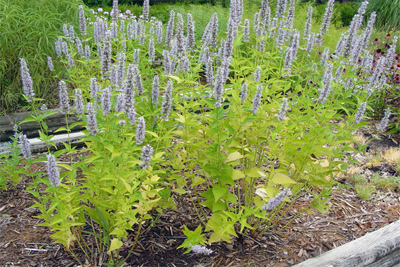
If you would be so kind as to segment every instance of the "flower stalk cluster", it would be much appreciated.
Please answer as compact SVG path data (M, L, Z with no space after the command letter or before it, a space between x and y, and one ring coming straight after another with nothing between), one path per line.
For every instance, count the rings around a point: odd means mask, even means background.
M60 186L60 173L58 169L56 160L54 155L50 154L48 154L47 157L47 172L50 184L52 187L56 187Z
M60 111L63 113L69 113L70 109L69 99L67 86L66 86L65 82L61 80L60 82L59 80L59 101Z
M153 148L149 145L145 145L147 146L143 146L142 151L142 160L143 164L142 162L141 166L144 170L145 169L149 167L150 167L150 163L153 152Z
M33 85L32 78L31 78L27 64L24 58L20 58L19 60L20 60L21 73L20 73L22 84L22 89L24 94L27 98L28 103L29 102L32 102L34 98L35 95L33 89Z
M25 159L31 159L32 157L32 155L29 141L26 135L24 134L20 134L18 138L20 143L20 146L22 154Z
M285 188L277 195L269 200L270 201L261 208L264 210L271 211L273 210L282 203L282 202L291 192L290 188Z

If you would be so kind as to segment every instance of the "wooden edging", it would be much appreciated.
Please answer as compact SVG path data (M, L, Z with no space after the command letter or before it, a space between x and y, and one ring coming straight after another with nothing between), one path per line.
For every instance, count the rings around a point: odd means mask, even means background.
M399 220L373 232L369 233L362 237L334 249L314 258L309 259L301 263L293 266L296 267L353 267L358 266L379 267L400 266L400 220Z
M15 123L19 125L19 130L26 134L28 138L38 137L39 136L38 132L41 127L35 122L28 122L21 124L19 124L21 121L32 116L32 112L22 112L0 117L0 142L10 141L10 136L14 136L14 132L13 128ZM49 131L55 131L62 127L66 127L66 119L65 114L61 113L58 109L52 109L53 114L49 115L46 119L46 123ZM68 125L82 120L74 114L68 114ZM79 131L84 128L81 126L77 126L72 130Z
M73 146L78 146L83 144L83 141L80 139L86 135L81 132L77 132L73 133L67 134L59 134L50 139L55 144L56 148L52 145L48 145L51 150L63 148L64 146L63 142L69 144ZM31 152L34 152L32 153L47 151L48 149L46 143L42 141L37 138L32 138L34 139L28 139L30 144ZM1 146L0 149L0 154L4 154L9 153L11 152L11 148L8 146Z

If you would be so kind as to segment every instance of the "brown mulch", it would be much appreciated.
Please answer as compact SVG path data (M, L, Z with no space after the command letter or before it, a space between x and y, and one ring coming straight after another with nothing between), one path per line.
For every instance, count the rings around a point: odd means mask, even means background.
M248 236L234 239L230 244L223 242L213 244L209 247L214 251L210 256L198 255L193 253L183 254L184 250L176 248L184 241L183 224L193 230L197 225L196 217L186 197L174 198L179 209L167 211L161 215L156 225L141 235L138 245L134 248L133 253L124 266L165 266L169 267L188 266L237 266L276 266L281 267L290 266L320 254L365 235L399 219L400 203L400 195L397 189L393 191L382 189L373 194L372 200L366 201L358 198L347 178L342 178L339 185L334 188L332 197L329 201L331 209L326 213L303 214L295 219L290 226L278 233L272 234L267 233L261 237L252 238ZM24 190L33 182L25 177L14 191L0 191L0 266L79 266L73 257L60 245L53 242L50 237L51 233L48 229L36 225L42 221L34 216L40 215L38 210L29 208L36 200ZM310 202L309 196L303 195L295 204L288 216L293 216ZM371 148L372 153L377 148L385 147L385 140ZM124 243L131 244L134 234ZM44 170L45 164L41 163L36 167ZM82 155L86 153L84 149L80 149L78 154Z

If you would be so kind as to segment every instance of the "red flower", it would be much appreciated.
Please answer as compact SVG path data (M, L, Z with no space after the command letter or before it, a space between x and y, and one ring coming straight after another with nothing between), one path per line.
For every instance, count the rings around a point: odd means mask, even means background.
M392 37L390 33L388 33L385 37L385 39L392 39Z
M378 44L382 41L378 38L375 38L373 42L374 44Z

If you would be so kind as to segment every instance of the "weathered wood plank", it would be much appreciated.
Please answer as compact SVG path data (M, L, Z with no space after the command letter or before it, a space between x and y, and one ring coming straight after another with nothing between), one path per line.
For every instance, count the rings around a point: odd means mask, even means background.
M0 141L10 141L10 136L14 135L13 127L15 123L19 123L25 119L31 116L31 112L24 112L20 113L11 114L6 116L0 117ZM46 119L46 123L48 127L48 130L53 132L61 127L66 127L65 114L61 113L58 109L52 109L53 114L48 116ZM33 122L28 122L19 125L19 130L26 134L28 138L31 138L39 136L38 132L40 127L37 123ZM81 118L73 114L68 114L68 124L70 125L76 122L81 121ZM74 131L79 131L83 129L82 125L73 128Z
M54 142L57 147L57 149L64 147L63 143L69 143L69 139L71 145L74 146L82 145L83 143L84 142L80 139L86 135L81 132L77 132L75 133L71 133L68 140L68 134L60 134L55 136L50 140ZM30 144L31 150L33 152L38 152L47 151L47 148L46 143L36 138L32 138L34 139L28 139ZM10 153L10 148L7 146L3 146L1 147L0 148L0 154L6 153ZM51 151L52 150L56 149L52 146L51 147Z
M400 263L400 220L399 220L376 231L369 233L362 237L334 249L314 258L305 261L299 264L295 265L295 267L310 267L314 266L323 267L337 267L341 266L345 267L360 266L380 267L391 266Z

